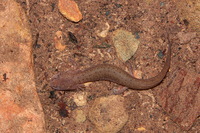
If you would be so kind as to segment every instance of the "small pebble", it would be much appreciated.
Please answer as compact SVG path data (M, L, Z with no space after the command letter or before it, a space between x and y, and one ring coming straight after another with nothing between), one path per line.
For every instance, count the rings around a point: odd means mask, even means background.
M165 5L165 2L160 2L160 5L161 7Z
M105 38L107 35L109 31L110 27L110 26L107 22L102 26L104 26L102 31L97 30L97 34L100 38L101 37Z
M66 47L67 46L63 44L63 36L62 31L57 31L55 35L54 40L55 48L59 50L59 51L63 51Z
M140 79L142 79L142 71L140 70L135 70L133 74L134 77Z
M125 108L124 107L124 98L121 96L117 95L113 95L111 96L98 98L94 101L92 106L90 109L89 114L89 118L90 120L94 125L96 129L99 133L116 133L120 131L126 123L128 119L128 113L127 113Z
M163 52L161 51L163 50L159 50L159 53L157 55L161 60L164 56Z
M52 99L56 97L55 92L56 91L50 91L49 99L50 98Z
M114 5L118 8L122 7L122 5L120 4L116 4Z
M82 19L82 15L77 4L72 0L59 0L58 2L58 6L59 10L63 16L64 16L68 19L74 22L78 22Z
M105 15L108 16L110 13L110 11L106 11Z
M78 93L74 94L73 98L74 96L74 102L75 102L77 106L85 106L87 103L87 94L84 92L80 92L82 93Z
M146 131L146 128L142 127L140 127L136 129L138 131L143 132L141 131Z
M135 32L135 38L138 39L140 38L139 32Z
M72 32L68 32L69 40L73 43L78 43L78 41L76 37Z
M79 123L83 123L86 119L86 114L81 110L75 110L74 113L73 118L74 116L75 121Z

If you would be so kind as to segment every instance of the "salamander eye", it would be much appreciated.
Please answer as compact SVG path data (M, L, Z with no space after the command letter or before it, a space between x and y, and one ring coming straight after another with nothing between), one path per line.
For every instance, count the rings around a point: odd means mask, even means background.
M61 87L57 86L50 84L50 87L55 90L60 90L60 88Z
M61 90L60 87L56 86L58 87L53 86L55 87L51 87L55 90Z
M54 78L55 79L51 78L53 79L50 81L50 87L55 90L60 90L60 88L56 79Z
M55 75L51 78L51 80L58 79L59 78L61 74L59 73Z

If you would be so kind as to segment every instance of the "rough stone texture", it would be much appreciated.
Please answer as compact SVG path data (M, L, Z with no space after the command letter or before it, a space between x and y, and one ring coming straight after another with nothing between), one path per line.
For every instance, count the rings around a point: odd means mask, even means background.
M168 83L170 84L164 86L160 86L160 89L156 89L156 97L158 102L162 107L170 116L171 119L182 127L183 130L189 130L200 113L200 75L191 71L187 70L180 69L176 69L173 73L173 75L169 76L170 78Z
M95 126L98 132L103 133L116 133L121 130L122 127L124 126L128 119L128 115L124 107L124 98L120 96L114 95L112 96L99 98L95 100L89 112L89 118L91 121Z
M1 0L0 3L0 65L0 74L1 78L0 83L0 133L11 132L21 132L19 133L27 132L31 133L35 132L40 133L45 133L44 116L40 102L36 91L34 79L33 67L31 50L32 46L32 40L30 31L28 25L27 20L23 11L19 5L13 0Z

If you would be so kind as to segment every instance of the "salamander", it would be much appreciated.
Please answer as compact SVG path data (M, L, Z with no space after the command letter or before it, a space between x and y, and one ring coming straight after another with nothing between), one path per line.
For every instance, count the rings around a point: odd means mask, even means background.
M70 71L61 73L54 76L51 80L50 85L53 89L58 90L74 90L76 89L84 83L88 82L101 81L110 81L116 83L120 85L125 86L131 89L138 90L143 90L150 89L158 85L164 78L169 70L171 57L171 43L169 43L168 46L168 50L165 64L160 73L159 73L154 77L147 79L138 79L134 77L125 71L118 67L114 65L108 64L101 64L94 66L93 66L82 71L78 71L74 72Z

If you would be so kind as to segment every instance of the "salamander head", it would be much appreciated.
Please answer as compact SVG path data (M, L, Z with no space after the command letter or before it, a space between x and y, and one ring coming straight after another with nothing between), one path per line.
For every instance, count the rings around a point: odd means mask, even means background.
M53 76L50 82L50 86L55 90L74 90L78 89L82 87L81 84L77 84L74 80L73 78L74 76L70 73L72 72L68 73L65 73L67 72L63 73L57 74Z

